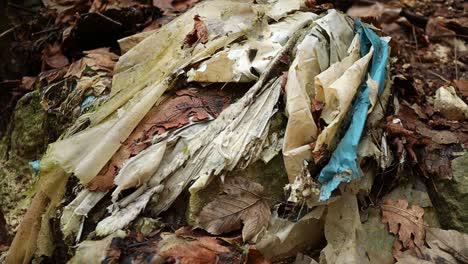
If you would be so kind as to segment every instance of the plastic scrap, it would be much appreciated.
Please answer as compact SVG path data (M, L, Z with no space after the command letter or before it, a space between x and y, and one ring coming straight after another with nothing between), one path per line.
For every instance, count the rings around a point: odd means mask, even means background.
M366 122L368 110L371 105L369 85L365 82L362 86L353 104L351 112L351 123L344 136L334 152L328 164L320 171L319 181L323 184L321 188L320 200L326 200L330 198L332 191L336 189L341 182L348 182L360 176L357 163L357 148ZM361 45L360 52L362 57L373 48L374 52L371 63L369 73L369 78L379 83L378 94L382 93L386 76L387 61L389 56L389 47L387 41L381 38L368 27L358 20L355 20L355 26L361 40Z
M307 34L301 42L297 45L295 58L290 66L287 77L287 82L285 87L286 101L286 112L288 116L288 122L285 133L283 148L283 155L286 169L290 182L293 183L297 177L301 175L303 162L305 160L312 160L311 146L309 144L317 139L319 131L313 116L312 99L317 99L319 94L323 94L322 90L318 90L314 81L316 76L320 76L322 72L336 76L342 75L337 71L328 71L329 64L336 63L336 57L343 57L347 54L346 49L351 43L353 39L353 31L351 26L344 20L343 15L331 9L327 15L315 21L315 25ZM330 31L327 23L331 23L335 26L334 31ZM358 57L358 50L354 50L354 59L351 63L355 61ZM338 43L330 44L329 39L339 39Z
M40 171L40 166L41 160L36 160L34 161L28 162L28 164L32 167L36 174L38 174Z

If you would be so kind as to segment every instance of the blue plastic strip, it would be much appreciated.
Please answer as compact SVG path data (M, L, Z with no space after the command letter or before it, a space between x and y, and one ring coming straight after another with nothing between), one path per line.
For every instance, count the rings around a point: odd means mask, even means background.
M28 162L28 164L32 167L36 174L38 174L40 171L40 166L41 160L36 160L34 161Z
M91 95L87 97L86 97L81 104L81 107L84 107L91 103L95 98L96 97Z
M364 81L359 91L352 106L350 117L351 123L344 136L333 153L329 162L322 170L319 176L319 181L322 185L320 195L320 200L323 201L329 199L333 190L337 188L341 182L348 182L360 176L357 161L357 155L358 145L364 129L367 117L368 110L371 105L369 95L370 89ZM374 51L371 63L369 67L369 73L372 79L378 82L379 86L378 93L381 94L384 88L386 76L386 67L389 55L389 47L387 42L383 40L373 31L359 20L355 20L355 28L360 37L360 53L361 57L365 56L373 45Z

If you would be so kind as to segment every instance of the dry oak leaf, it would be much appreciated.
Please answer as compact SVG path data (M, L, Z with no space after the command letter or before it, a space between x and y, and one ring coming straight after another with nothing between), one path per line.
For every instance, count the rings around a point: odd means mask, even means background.
M160 253L161 256L166 257L170 257L179 261L176 263L187 264L212 264L217 263L218 255L224 253L229 253L230 251L227 247L220 245L215 237L199 237L194 240L179 244L174 246L167 250Z
M240 177L227 178L223 187L224 194L219 197L205 206L200 213L197 219L198 225L210 233L217 235L235 230L241 228L241 221L243 224L242 236L245 242L250 240L263 229L262 228L267 226L271 216L269 206L260 195L263 191L263 187L259 184Z
M418 205L412 205L409 209L407 200L398 200L394 202L390 199L381 205L382 215L382 222L388 224L389 228L389 232L398 236L398 240L395 240L393 251L393 254L396 258L402 250L409 249L416 249L420 248L424 245L425 235L425 225L423 220L424 210Z
M64 55L62 54L60 45L59 43L55 43L53 44L49 44L43 49L42 54L42 59L45 64L54 69L62 68L63 67L69 64L68 58Z
M203 43L203 44L207 43L208 39L208 33L207 28L204 22L201 20L199 15L195 15L194 18L194 27L192 31L188 34L184 40L184 43L188 45L189 46L191 46L197 42Z

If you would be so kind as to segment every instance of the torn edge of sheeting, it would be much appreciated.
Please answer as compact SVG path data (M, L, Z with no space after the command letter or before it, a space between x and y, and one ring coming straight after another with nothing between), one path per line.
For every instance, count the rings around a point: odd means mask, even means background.
M337 188L341 182L349 182L359 177L359 171L357 161L357 148L365 126L369 107L371 106L370 91L367 80L365 80L362 85L353 103L350 115L350 125L347 129L344 136L333 153L329 162L321 171L319 177L319 182L323 184L321 188L320 196L320 200L324 201L329 199L333 190ZM380 37L368 27L359 20L355 19L355 28L360 37L361 43L360 53L361 57L368 53L373 46L374 52L371 63L368 77L378 83L378 91L379 97L383 90L386 76L386 68L389 55L389 48L388 41Z

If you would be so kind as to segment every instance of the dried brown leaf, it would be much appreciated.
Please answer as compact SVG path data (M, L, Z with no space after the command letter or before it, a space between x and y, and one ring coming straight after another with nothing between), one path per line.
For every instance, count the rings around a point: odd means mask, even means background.
M263 191L263 187L259 184L240 177L226 179L223 189L226 194L220 196L215 200L211 202L203 208L197 220L199 225L209 232L216 235L235 230L240 228L242 221L244 225L242 233L244 241L248 241L261 231L262 227L266 227L271 216L268 205L260 195Z
M38 78L36 77L25 76L22 78L21 85L24 89L29 91L34 89L34 86Z
M201 0L173 0L172 3L173 6L176 11L181 12L185 11L189 8L196 4L196 3L200 1Z
M248 249L247 259L246 263L251 264L267 264L272 263L264 257L260 251L255 248L252 247Z
M178 263L185 264L190 264L194 263L201 264L211 264L217 263L218 255L222 253L229 253L230 251L227 247L220 245L218 241L215 237L208 237L199 237L192 241L187 242L178 244L165 251L161 252L159 255L166 257L170 257L178 260Z
M436 228L429 228L426 238L427 243L432 249L437 248L449 253L455 258L464 263L468 263L468 235L454 230L444 230Z
M448 22L445 18L439 17L435 17L437 18L432 18L427 22L426 29L426 33L429 38L433 40L441 38L455 37L457 34L453 31L447 28L447 22Z
M173 0L153 0L152 2L153 6L157 7L162 10L164 11L165 10L171 9L173 8L172 4Z
M454 82L460 94L465 97L468 97L468 81L466 80L455 80Z
M110 72L112 72L115 65L119 57L118 55L109 51L109 48L99 48L92 50L84 51L85 56L84 59L85 63L90 67L95 70L104 70Z
M208 33L207 28L205 24L198 15L194 15L194 27L192 31L188 34L184 40L184 44L186 44L189 46L191 46L197 42L203 43L203 44L207 43L208 39Z
M56 43L52 44L48 44L44 49L42 55L43 62L47 64L50 67L56 69L61 68L69 64L68 58L62 54L60 45L59 43Z
M399 200L394 203L393 201L389 199L385 203L381 205L382 215L382 222L388 224L390 232L398 236L398 240L395 241L393 252L394 256L397 257L401 251L408 249L416 249L421 247L424 245L425 235L425 227L423 219L424 211L419 205L413 205L408 208L408 202L405 200Z
M153 0L152 2L153 6L157 7L164 12L165 15L169 15L173 13L174 12L183 12L198 2L200 1L198 0Z
M132 7L138 7L145 6L145 4L143 4L139 1L133 0L94 0L89 11L90 12L103 12L110 9L120 10L120 9Z

